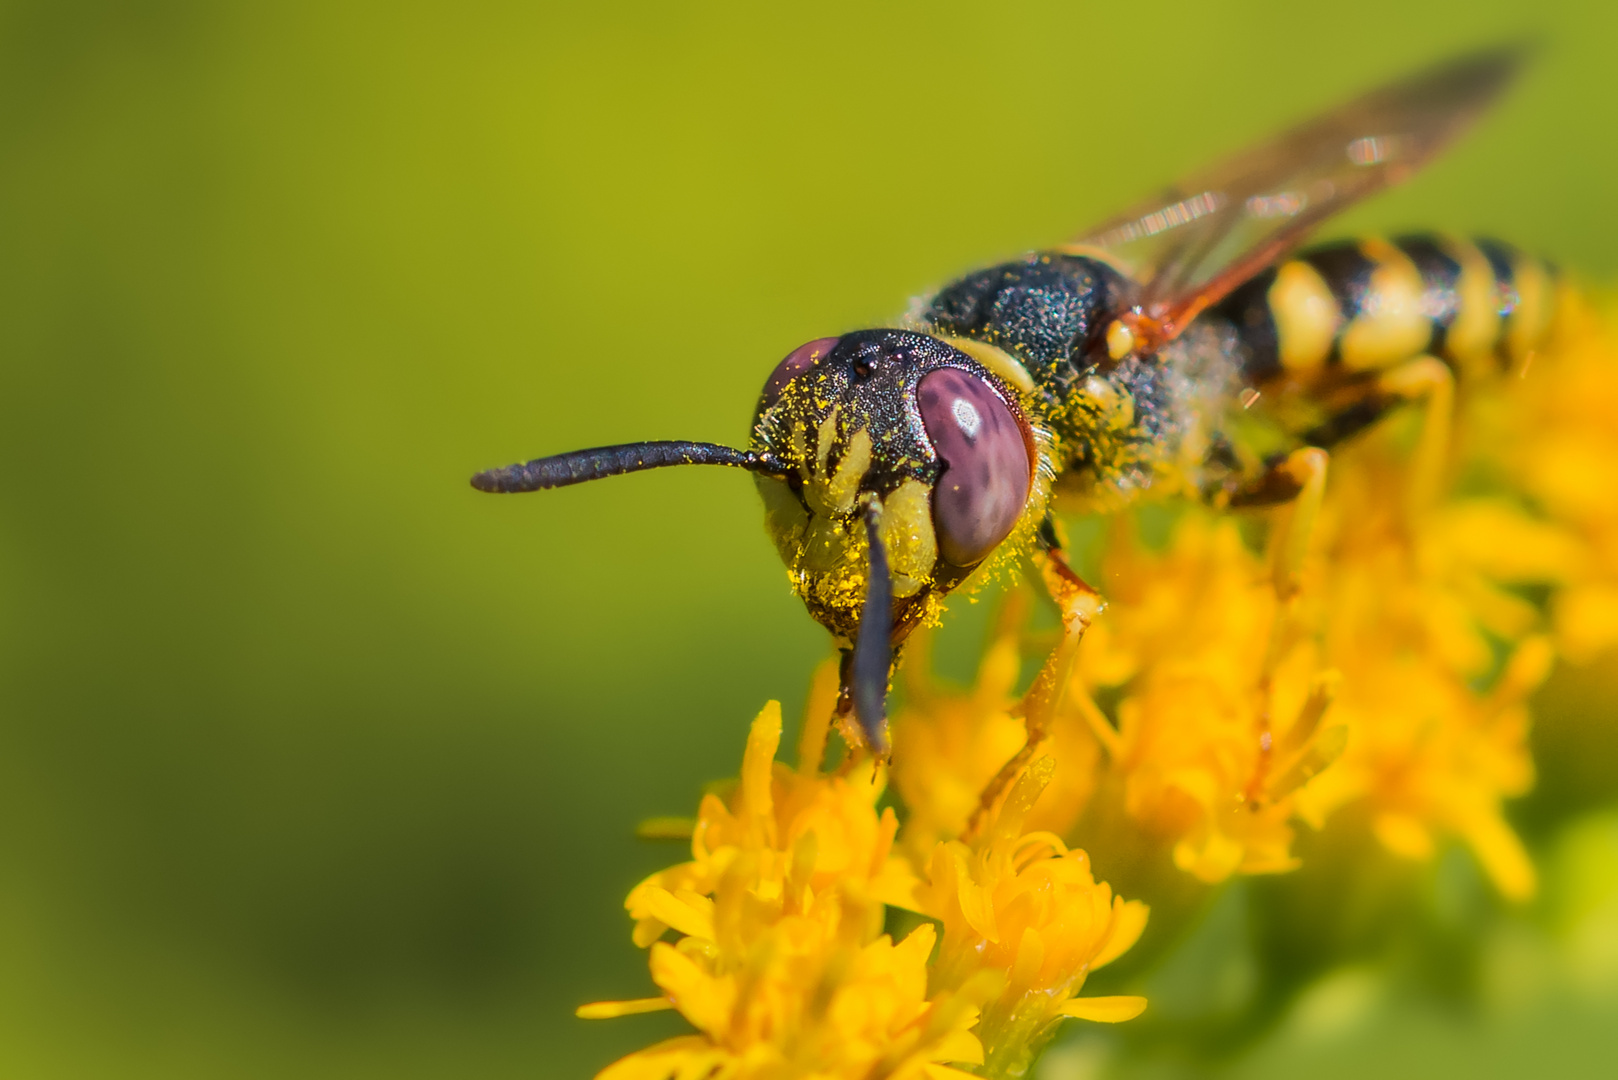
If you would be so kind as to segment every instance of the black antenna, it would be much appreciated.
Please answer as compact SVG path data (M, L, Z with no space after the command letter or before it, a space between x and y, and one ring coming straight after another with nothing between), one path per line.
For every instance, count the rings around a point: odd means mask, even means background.
M855 716L874 752L880 755L887 753L888 743L885 728L885 702L892 661L892 585L885 551L879 532L882 509L880 501L872 497L865 506L864 520L869 543L868 585L852 657L850 695Z
M767 475L785 476L789 471L785 464L773 457L714 444L685 441L652 441L573 451L478 473L471 480L472 486L481 491L495 493L514 493L556 488L622 474L675 465L728 465Z

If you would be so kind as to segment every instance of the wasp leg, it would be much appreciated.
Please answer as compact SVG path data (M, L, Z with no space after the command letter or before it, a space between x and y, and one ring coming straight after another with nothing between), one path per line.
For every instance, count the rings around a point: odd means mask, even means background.
M1294 599L1300 590L1301 571L1322 506L1330 454L1318 446L1305 446L1276 461L1250 485L1231 494L1229 505L1236 507L1279 506L1283 515L1275 524L1270 535L1272 582L1277 602L1261 671L1256 688L1258 757L1246 790L1246 799L1256 806L1270 776L1274 739L1270 710L1274 674L1292 638L1290 633Z
M1284 603L1296 595L1302 567L1323 500L1329 457L1328 451L1317 447L1305 447L1294 451L1273 464L1254 484L1233 496L1230 505L1234 507L1274 506L1285 505L1285 517L1276 525L1271 542L1273 581L1278 598Z
M1063 555L1054 520L1048 517L1039 531L1038 544L1031 557L1050 595L1059 608L1062 622L1061 640L1039 671L1021 702L1026 732L1025 744L986 785L966 829L966 836L974 836L988 812L1047 737L1071 675L1072 666L1085 631L1105 605L1099 593L1072 570Z
M1396 400L1425 404L1425 414L1411 466L1407 490L1407 509L1412 517L1419 517L1431 506L1439 491L1446 469L1455 399L1455 382L1453 372L1447 364L1432 355L1422 355L1407 361L1381 374L1377 380L1378 390Z

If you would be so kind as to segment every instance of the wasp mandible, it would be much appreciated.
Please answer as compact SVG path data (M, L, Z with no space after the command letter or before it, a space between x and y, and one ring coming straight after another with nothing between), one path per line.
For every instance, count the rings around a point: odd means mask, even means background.
M1040 739L1084 630L1101 608L1100 596L1067 566L1052 510L1056 503L1090 512L1123 507L1145 495L1188 495L1222 508L1318 499L1329 449L1403 402L1449 403L1454 378L1483 378L1521 362L1545 334L1552 310L1552 275L1544 264L1500 243L1434 235L1338 242L1290 255L1312 227L1351 204L1408 177L1475 121L1522 67L1526 50L1512 44L1462 56L1386 86L1201 172L1071 242L967 275L914 304L900 326L816 339L792 351L769 373L755 411L748 450L695 442L647 442L565 453L478 474L471 483L486 492L534 491L669 465L724 464L753 472L765 505L766 525L798 595L843 651L841 716L852 712L874 752L886 754L885 699L897 650L914 628L936 615L945 596L1001 557L1028 553L1063 614L1064 634L1024 700L1029 749Z

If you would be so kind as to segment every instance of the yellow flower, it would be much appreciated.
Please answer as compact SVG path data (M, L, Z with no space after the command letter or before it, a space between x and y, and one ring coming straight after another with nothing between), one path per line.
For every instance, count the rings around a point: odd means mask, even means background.
M983 1044L987 1076L1021 1075L1064 1016L1111 1022L1129 1020L1145 1009L1145 999L1136 997L1077 998L1089 973L1112 961L1133 945L1146 925L1146 905L1114 896L1108 884L1094 880L1086 853L1070 849L1053 834L1023 831L1024 821L1054 773L1054 762L1040 757L1027 768L1006 797L993 822L971 848L957 840L938 843L930 860L929 881L919 891L922 911L943 923L943 937L934 974L934 988L948 990L965 987L992 972L999 989L984 1005L978 1034Z
M1021 589L1008 595L995 633L979 665L975 684L964 692L940 688L929 670L926 631L912 637L903 671L907 698L893 719L893 779L908 812L899 841L918 865L926 864L937 842L962 836L979 801L980 792L999 769L1024 743L1023 721L1015 714L1024 618L1030 595ZM1059 715L1041 751L1053 761L1054 773L1044 795L1028 814L1028 829L1066 835L1092 797L1100 748L1079 712L1070 709Z
M1396 428L1383 428L1341 454L1323 521L1321 549L1308 589L1328 655L1343 677L1333 716L1352 733L1344 759L1303 793L1300 811L1316 824L1347 803L1363 802L1378 840L1397 855L1427 859L1445 835L1468 844L1502 894L1523 900L1535 892L1534 866L1503 815L1503 800L1527 792L1533 781L1527 699L1549 673L1559 652L1579 658L1618 640L1604 638L1604 622L1618 626L1618 604L1606 608L1618 573L1618 521L1602 492L1618 490L1618 444L1598 410L1618 408L1618 351L1610 331L1572 302L1562 318L1564 333L1520 376L1471 388L1460 415L1458 472L1470 491L1415 515L1387 493L1399 490L1407 458ZM1547 590L1553 621L1527 596Z
M1053 782L1030 814L1028 826L1084 842L1122 813L1132 819L1140 835L1168 842L1178 867L1208 882L1234 874L1290 870L1294 794L1340 747L1341 731L1320 723L1328 695L1316 648L1304 635L1287 638L1271 673L1266 671L1278 607L1265 561L1244 546L1235 521L1187 510L1162 553L1145 549L1127 520L1116 530L1102 568L1110 605L1086 637L1068 694L1044 750L1052 760ZM910 700L894 721L895 781L909 811L901 843L913 853L962 834L984 784L1022 744L1022 730L1011 688L1016 678L1024 596L1014 593L973 688L963 694L941 691L915 666L906 674ZM1095 702L1101 695L1117 701L1110 717Z
M1047 742L997 803L982 812L979 792L1023 743L1017 686L1029 593L1013 591L971 688L958 692L933 685L921 634L912 640L905 705L894 715L895 781L908 817L878 807L886 772L855 753L831 776L820 769L837 687L832 668L818 675L795 770L775 761L782 722L773 702L755 720L734 790L704 798L690 831L692 859L642 881L625 901L660 996L581 1007L587 1018L677 1008L697 1030L609 1065L599 1080L900 1079L1024 1075L1064 1017L1125 1021L1145 1008L1141 997L1079 997L1089 974L1132 948L1146 924L1146 905L1116 897L1077 846L1120 853L1155 901L1173 907L1175 889L1142 868L1149 859L1206 882L1294 868L1294 829L1364 821L1391 852L1426 859L1446 840L1466 843L1503 894L1524 899L1535 890L1534 866L1503 816L1503 802L1533 784L1527 700L1561 655L1582 661L1618 644L1618 329L1569 300L1558 339L1521 377L1465 388L1451 461L1454 491L1410 480L1415 409L1335 451L1297 595L1278 597L1275 564L1248 542L1242 519L1184 506L1160 548L1143 542L1133 516L1120 517L1100 569L1110 606L1089 630ZM931 918L897 942L881 932L889 905Z
M595 1019L672 1006L700 1031L633 1054L602 1071L599 1080L663 1080L667 1078L886 1077L913 1080L962 1075L942 1064L981 1062L981 1045L970 1031L979 1014L972 992L927 997L927 962L937 935L929 923L896 944L881 933L884 898L908 901L916 884L907 863L891 853L897 821L891 809L877 813L882 771L865 765L846 777L823 775L812 766L796 772L773 760L781 733L780 707L770 702L754 722L743 762L741 782L728 802L712 794L704 798L692 836L693 861L652 876L634 889L625 905L636 920L635 941L651 946L650 967L662 997L586 1005L579 1015ZM682 936L673 942L659 940L670 928Z
M1561 585L1551 603L1558 650L1573 662L1587 662L1618 645L1618 498L1618 377L1618 305L1610 295L1594 306L1571 288L1562 297L1557 337L1521 375L1477 403L1471 411L1472 457L1486 463L1524 497L1542 522L1560 531L1563 539L1554 573L1540 578Z
M1341 732L1321 724L1331 682L1311 641L1282 619L1267 562L1244 545L1235 520L1190 509L1179 518L1166 550L1155 554L1121 528L1104 564L1104 579L1116 583L1107 613L1097 624L1093 652L1082 657L1069 692L1072 707L1093 713L1095 729L1108 748L1107 765L1121 780L1125 812L1148 832L1172 840L1174 863L1203 881L1218 882L1231 874L1287 871L1296 865L1290 853L1295 792L1334 755ZM1118 696L1113 724L1091 702L1104 690Z
M1618 329L1571 300L1561 318L1564 331L1522 374L1464 387L1452 453L1456 490L1425 506L1412 497L1412 437L1425 418L1412 407L1333 453L1325 502L1313 530L1301 595L1287 607L1278 603L1270 561L1244 542L1239 518L1183 506L1161 551L1142 542L1130 516L1118 520L1099 571L1109 606L1088 632L1050 745L1059 780L1038 809L1044 827L1095 850L1139 842L1114 833L1122 822L1169 845L1176 866L1205 881L1292 868L1292 834L1299 820L1319 828L1350 804L1363 811L1382 844L1400 855L1423 859L1450 837L1468 844L1502 893L1519 900L1534 892L1533 865L1503 816L1503 803L1532 786L1527 700L1561 654L1580 661L1618 644L1618 397ZM902 842L912 852L962 833L982 785L1020 746L1014 612L967 693L942 692L912 671L911 701L895 720L896 782L911 812Z

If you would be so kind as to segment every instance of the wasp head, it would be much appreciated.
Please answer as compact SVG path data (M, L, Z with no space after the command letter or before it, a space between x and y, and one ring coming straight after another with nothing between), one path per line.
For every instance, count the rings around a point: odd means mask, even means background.
M1011 534L1033 505L1037 451L1031 427L1015 394L970 356L935 338L911 332L878 329L811 341L784 358L766 382L754 420L751 450L785 465L782 476L757 475L769 532L808 611L845 646L856 638L871 564L865 518L873 504L879 509L876 526L893 584L892 638L897 643Z
M508 493L557 488L646 469L701 464L736 466L754 472L766 505L768 530L810 615L829 629L844 652L843 697L878 753L885 749L885 696L894 647L1015 530L1037 526L1048 490L1032 428L1016 395L976 360L939 339L913 332L877 330L812 341L791 353L772 373L761 395L748 452L710 443L682 441L640 442L562 453L476 474L471 483L481 491Z

